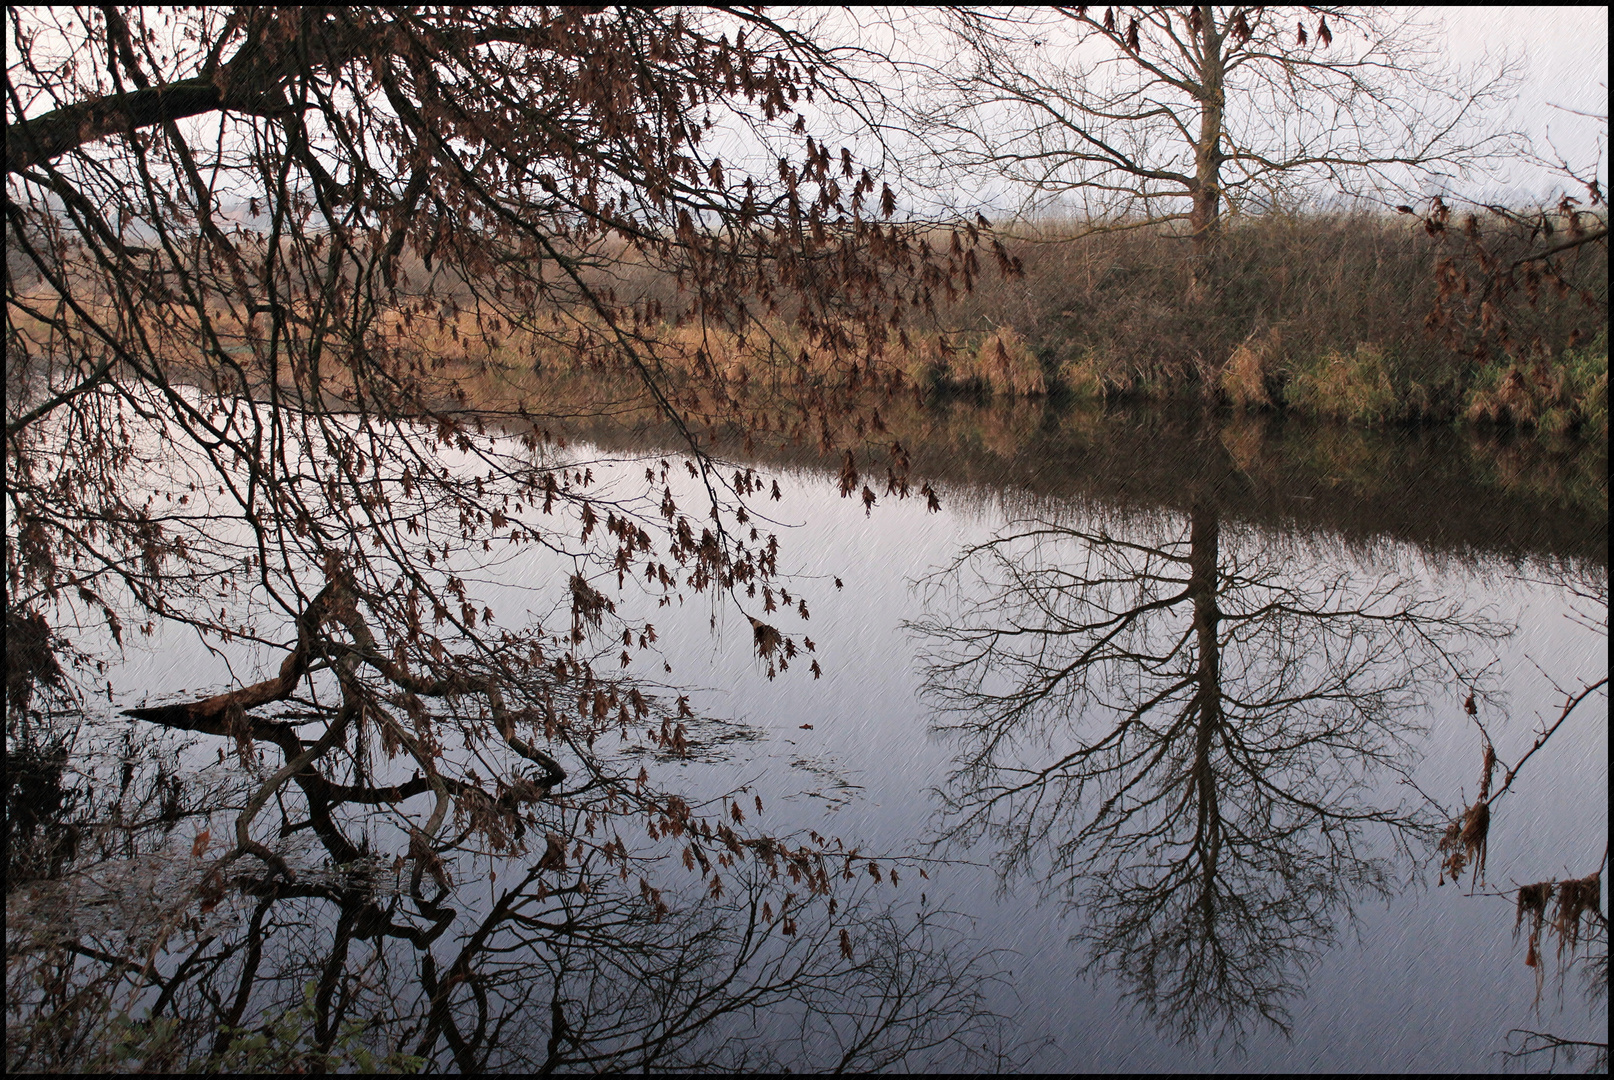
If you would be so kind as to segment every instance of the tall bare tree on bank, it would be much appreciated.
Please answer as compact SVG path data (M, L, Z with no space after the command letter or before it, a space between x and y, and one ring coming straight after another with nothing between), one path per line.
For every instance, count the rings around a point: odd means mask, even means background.
M808 604L775 581L778 544L745 509L770 495L750 469L717 470L690 418L736 416L738 387L697 347L696 378L675 385L661 365L676 351L669 332L743 332L780 305L810 340L866 377L898 311L952 287L966 251L934 252L889 223L895 198L846 154L812 139L797 110L839 86L833 54L761 12L654 9L241 8L180 11L105 7L8 12L6 535L7 688L14 714L26 713L36 688L102 687L92 653L168 627L196 631L196 656L229 642L254 645L271 669L200 697L128 710L139 720L216 737L247 761L266 742L284 758L237 817L227 858L255 855L282 881L294 876L258 815L276 806L352 858L333 815L343 803L386 807L406 834L415 882L438 869L452 815L501 853L535 840L552 863L578 843L619 862L629 856L591 817L638 816L703 878L744 857L738 804L695 805L612 771L592 748L601 735L638 731L671 753L686 747L688 706L641 681L656 629L620 617L611 596L637 578L666 603L688 591L720 592L749 617L768 672L818 665L796 649ZM666 464L606 491L592 468L557 453L549 430L566 412L527 378L544 348L626 374L696 447L685 492ZM494 611L489 565L519 550L546 550L565 560L545 608ZM775 138L777 169L746 178L701 138L725 115ZM527 829L554 802L587 810L587 836ZM679 288L636 289L617 272L634 259ZM796 429L853 411L820 397L795 415ZM497 409L466 394L474 379L501 385ZM803 882L822 895L830 880L821 864ZM850 455L844 494L859 494Z
M1514 136L1482 125L1516 80L1512 64L1460 71L1441 57L1430 26L1406 11L1316 7L1206 7L1057 7L1043 12L953 8L947 16L959 53L939 70L936 103L921 119L929 141L958 170L996 177L1030 193L1031 206L1076 211L1093 230L1181 222L1194 247L1190 297L1203 298L1210 284L1216 238L1225 213L1287 204L1301 194L1401 192L1407 184L1484 164L1516 150Z

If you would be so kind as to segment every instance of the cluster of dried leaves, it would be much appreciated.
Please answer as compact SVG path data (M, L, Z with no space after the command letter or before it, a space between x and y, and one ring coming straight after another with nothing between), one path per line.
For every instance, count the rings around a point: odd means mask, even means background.
M1474 867L1473 880L1483 882L1491 816L1490 807L1490 789L1497 761L1494 749L1487 740L1484 749L1480 790L1475 802L1465 810L1459 818L1448 825L1438 845L1438 851L1444 853L1437 885L1444 885L1447 876L1456 884L1465 868L1471 861ZM1465 708L1472 716L1477 710L1472 692L1465 701Z
M1516 904L1515 940L1527 914L1530 920L1526 961L1527 966L1538 967L1540 963L1540 936L1545 922L1547 905L1555 899L1557 904L1550 926L1559 938L1558 953L1561 967L1565 951L1573 953L1580 939L1582 922L1590 923L1599 916L1600 894L1600 871L1580 879L1569 879L1557 882L1545 881L1519 887Z
M1577 305L1592 327L1607 322L1607 215L1605 201L1596 180L1580 180L1590 209L1581 209L1582 199L1565 193L1554 207L1526 213L1491 204L1463 214L1460 229L1452 224L1453 209L1436 195L1423 215L1409 206L1397 206L1400 213L1421 216L1428 235L1450 239L1450 251L1436 263L1437 297L1424 326L1459 354L1483 365L1499 355L1529 364L1510 373L1517 378L1513 391L1523 390L1526 379L1548 385L1553 376L1544 359L1564 348L1574 348L1592 335L1583 327L1574 327L1562 342L1543 339L1534 316L1544 304Z

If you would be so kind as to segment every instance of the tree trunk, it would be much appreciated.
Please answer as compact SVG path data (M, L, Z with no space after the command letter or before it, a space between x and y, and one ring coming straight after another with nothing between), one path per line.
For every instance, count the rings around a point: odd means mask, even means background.
M1219 515L1216 506L1196 499L1190 510L1190 576L1187 588L1193 607L1193 626L1196 637L1196 711L1198 727L1196 734L1194 780L1198 798L1198 823L1196 845L1201 862L1202 886L1198 905L1199 915L1207 932L1213 934L1217 915L1215 886L1222 831L1220 822L1218 781L1213 764L1214 746L1224 724L1221 688L1218 591Z
M1219 509L1205 500L1196 499L1190 510L1190 576L1186 590L1192 602L1197 651L1197 677L1202 717L1219 722L1221 701L1219 639L1220 614L1218 599Z
M1192 203L1190 222L1193 246L1188 300L1195 306L1202 306L1212 293L1217 239L1220 222L1220 169L1223 159L1221 148L1225 99L1222 37L1214 23L1211 7L1202 8L1204 29L1201 38L1200 93L1200 133L1195 145L1195 177L1191 191Z

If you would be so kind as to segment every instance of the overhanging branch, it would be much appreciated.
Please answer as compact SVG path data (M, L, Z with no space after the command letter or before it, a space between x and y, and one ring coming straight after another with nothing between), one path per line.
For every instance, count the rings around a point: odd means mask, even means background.
M252 92L227 94L210 78L198 77L172 84L103 97L69 105L29 120L7 125L6 146L7 173L18 172L54 158L81 145L119 134L221 109L266 116L281 115L293 108L276 93Z
M78 147L113 136L219 110L271 117L284 116L313 106L292 104L282 91L287 79L316 70L334 71L354 59L360 39L342 19L329 13L301 23L294 32L306 43L305 49L265 47L272 15L244 27L244 43L228 62L188 79L95 97L6 125L7 174L46 162ZM13 92L12 103L20 115L21 105Z

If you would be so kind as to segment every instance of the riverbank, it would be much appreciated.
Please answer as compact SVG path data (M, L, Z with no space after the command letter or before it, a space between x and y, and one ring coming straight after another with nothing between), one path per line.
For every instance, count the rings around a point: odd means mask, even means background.
M897 316L870 356L850 332L842 342L814 341L796 325L790 296L743 328L666 320L660 312L681 310L677 283L630 251L616 251L619 274L589 285L616 305L613 326L595 312L536 306L524 313L489 303L464 281L406 266L399 277L426 283L425 296L372 312L359 330L363 358L395 372L400 407L447 392L468 408L502 409L514 402L570 397L579 380L597 390L600 376L656 374L663 394L703 423L748 416L796 427L812 412L818 437L846 411L824 405L876 386L923 400L1051 399L1108 402L1210 402L1248 413L1334 419L1362 426L1449 424L1475 432L1521 432L1550 441L1603 442L1608 438L1607 249L1590 243L1562 257L1576 260L1557 277L1527 269L1511 303L1483 301L1462 246L1398 217L1297 214L1230 220L1218 247L1215 290L1191 304L1185 242L1156 228L1080 235L1075 223L1047 223L1004 231L1004 261L1020 274L975 273L973 291L937 301L934 317ZM264 374L252 357L268 335L271 319L218 304L208 310L208 326L174 326L176 355L190 351L180 337L221 348L251 384ZM340 397L352 390L341 363L325 363L317 376L321 392ZM206 362L176 365L181 381L214 382L220 365ZM12 323L20 344L48 332L38 319L18 310ZM1508 260L1527 239L1497 233L1486 259ZM587 411L613 411L621 402L609 398L573 403ZM52 309L52 295L36 285L35 310ZM312 330L311 315L297 310L286 318ZM946 246L945 233L917 235Z
M1474 239L1428 234L1419 220L1397 216L1294 214L1230 220L1216 252L1216 288L1198 304L1190 303L1186 241L1155 228L1085 235L1072 222L1005 228L1004 255L1019 275L977 274L974 289L938 306L934 318L897 320L874 360L809 339L793 325L789 301L741 332L713 325L634 324L645 355L683 386L704 382L709 398L756 396L759 387L792 395L804 387L828 393L891 381L923 397L1052 398L1109 401L1211 400L1243 411L1336 419L1359 425L1450 424L1481 431L1515 430L1550 439L1604 440L1608 435L1606 249L1592 243L1560 257L1559 276L1523 267L1515 293L1487 300L1480 264L1503 264L1531 248L1528 233L1475 233L1488 245L1480 256ZM556 374L575 370L610 333L591 316L567 331L500 326L492 335L467 310L436 326L416 347ZM675 310L677 287L641 263L630 263L616 295L658 297Z
M1592 243L1563 256L1562 279L1523 267L1515 296L1483 289L1482 265L1504 265L1533 250L1529 232L1489 217L1469 235L1430 234L1417 216L1276 214L1228 221L1216 255L1214 291L1197 306L1186 301L1190 281L1184 241L1146 230L1064 239L1080 227L1050 222L1009 248L1025 269L1021 280L987 280L957 307L961 324L974 319L984 348L997 349L989 334L1014 336L1005 351L1014 356L1016 343L1043 370L1051 391L1104 399L1210 396L1240 409L1336 418L1364 425L1430 422L1607 437L1607 250ZM943 370L939 383L958 380Z

